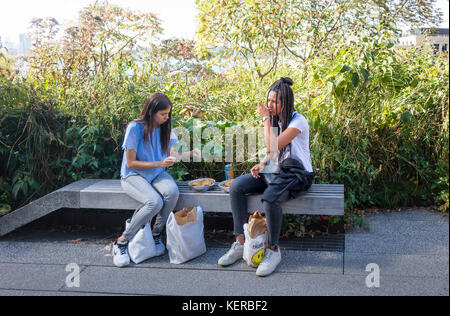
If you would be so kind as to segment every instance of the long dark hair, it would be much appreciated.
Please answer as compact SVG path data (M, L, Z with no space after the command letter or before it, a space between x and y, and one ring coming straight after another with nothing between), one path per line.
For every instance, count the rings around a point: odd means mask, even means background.
M271 117L271 126L279 128L278 124L279 120L281 119L282 125L281 132L286 130L292 118L293 112L295 111L294 104L294 94L291 88L293 84L293 80L287 77L283 77L273 83L269 90L267 97L267 104L268 102L269 95L272 91L276 93L276 115ZM283 156L287 146L286 146L280 150L279 161ZM280 106L282 110L281 114L281 118L277 114L278 112L278 106ZM278 105L278 98L280 98L281 103L282 104ZM278 133L280 135L280 129Z
M153 140L152 138L154 129L158 127L154 123L153 115L160 111L168 109L170 106L169 118L164 124L160 125L161 148L163 154L168 152L168 148L169 144L172 126L171 124L172 104L169 98L163 93L158 92L150 95L146 102L141 114L135 121L135 122L144 124L144 129L143 134L144 142L148 142L150 138L150 142L153 148Z

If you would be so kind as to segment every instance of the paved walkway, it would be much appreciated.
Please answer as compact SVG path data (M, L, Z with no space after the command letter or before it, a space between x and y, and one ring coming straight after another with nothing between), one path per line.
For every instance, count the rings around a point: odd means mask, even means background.
M265 278L256 277L254 269L247 267L243 261L227 268L217 267L217 260L227 250L223 248L209 248L206 254L186 264L174 265L169 263L168 255L151 259L140 265L120 269L113 267L110 252L110 245L100 240L96 241L72 243L68 242L13 240L7 236L0 239L0 295L137 295L254 296L331 295L449 295L449 225L448 216L417 210L394 213L380 213L367 215L367 229L352 229L346 233L345 252L323 252L288 250L282 251L283 260L275 273ZM367 265L375 263L379 269L379 286L377 288L376 269L366 271ZM76 269L80 269L79 286L69 274ZM366 279L375 287L368 288ZM71 282L74 287L67 286Z

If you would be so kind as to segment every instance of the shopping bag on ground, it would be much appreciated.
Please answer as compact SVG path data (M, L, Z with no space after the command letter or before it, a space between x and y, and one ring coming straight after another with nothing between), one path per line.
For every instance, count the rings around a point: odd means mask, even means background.
M265 234L267 231L267 226L266 219L265 217L261 215L260 211L256 211L253 215L250 216L248 223L249 227L248 228L249 236L254 239L255 238L260 235Z
M156 254L156 248L151 229L150 224L151 223L147 223L146 225L139 230L133 238L129 241L128 246L128 250L130 258L134 263L138 264L143 262L155 256ZM127 220L126 225L127 227L129 224L129 220Z
M254 267L258 267L264 258L266 246L267 234L267 226L265 217L261 216L260 212L258 210L254 215L250 216L249 223L244 224L244 230L245 238L244 247L243 258L249 266Z
M167 242L167 246L170 262L174 264L180 264L186 262L199 256L206 252L206 248L204 236L203 212L200 206L195 207L191 206L177 212L170 214L166 226Z

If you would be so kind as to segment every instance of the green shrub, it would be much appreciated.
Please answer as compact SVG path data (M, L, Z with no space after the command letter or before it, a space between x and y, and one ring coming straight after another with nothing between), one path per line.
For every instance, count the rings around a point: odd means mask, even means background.
M17 73L11 60L0 66L0 158L3 163L0 169L0 205L14 209L69 183L84 178L118 178L123 153L121 149L126 123L137 117L150 93L160 91L168 95L174 103L173 116L174 126L184 126L192 131L192 119L181 114L185 105L190 104L207 111L201 122L203 127L213 125L223 130L232 126L259 126L256 103L265 100L269 86L282 75L293 78L297 110L307 118L310 126L310 146L314 168L331 168L331 179L321 175L315 182L343 183L345 187L345 219L346 223L361 224L364 215L359 210L368 207L390 208L413 205L438 205L442 211L448 211L449 205L449 131L448 58L435 56L422 47L410 50L396 49L388 35L377 34L373 36L340 41L335 44L332 58L314 57L301 66L285 57L273 72L261 78L238 62L217 74L206 60L199 59L191 63L182 63L186 54L193 58L189 52L171 55L178 63L170 63L155 46L152 51L134 58L130 47L124 47L120 54L108 57L108 61L91 69L75 65L95 63L98 59L99 47L93 45L85 55L74 54L81 48L55 45L42 48L33 58L30 72ZM224 163L181 163L169 170L176 180L207 176L222 180ZM308 217L287 217L283 227L286 233L306 232L306 224L315 220ZM85 59L71 60L73 68L59 67L55 60L64 61L67 56L80 56ZM247 161L234 166L247 173L254 163ZM173 65L183 64L183 72L173 73ZM228 60L223 60L223 64L234 64Z

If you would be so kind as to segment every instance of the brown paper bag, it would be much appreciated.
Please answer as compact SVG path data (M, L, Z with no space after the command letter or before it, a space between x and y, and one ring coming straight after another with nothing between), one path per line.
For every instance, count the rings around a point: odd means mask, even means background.
M259 211L256 211L251 217L250 215L249 222L248 231L251 238L253 239L260 235L261 235L267 232L267 227L266 218L261 215Z
M197 218L197 208L194 206L188 206L181 210L174 213L174 216L177 224L180 226L190 222L195 222Z

